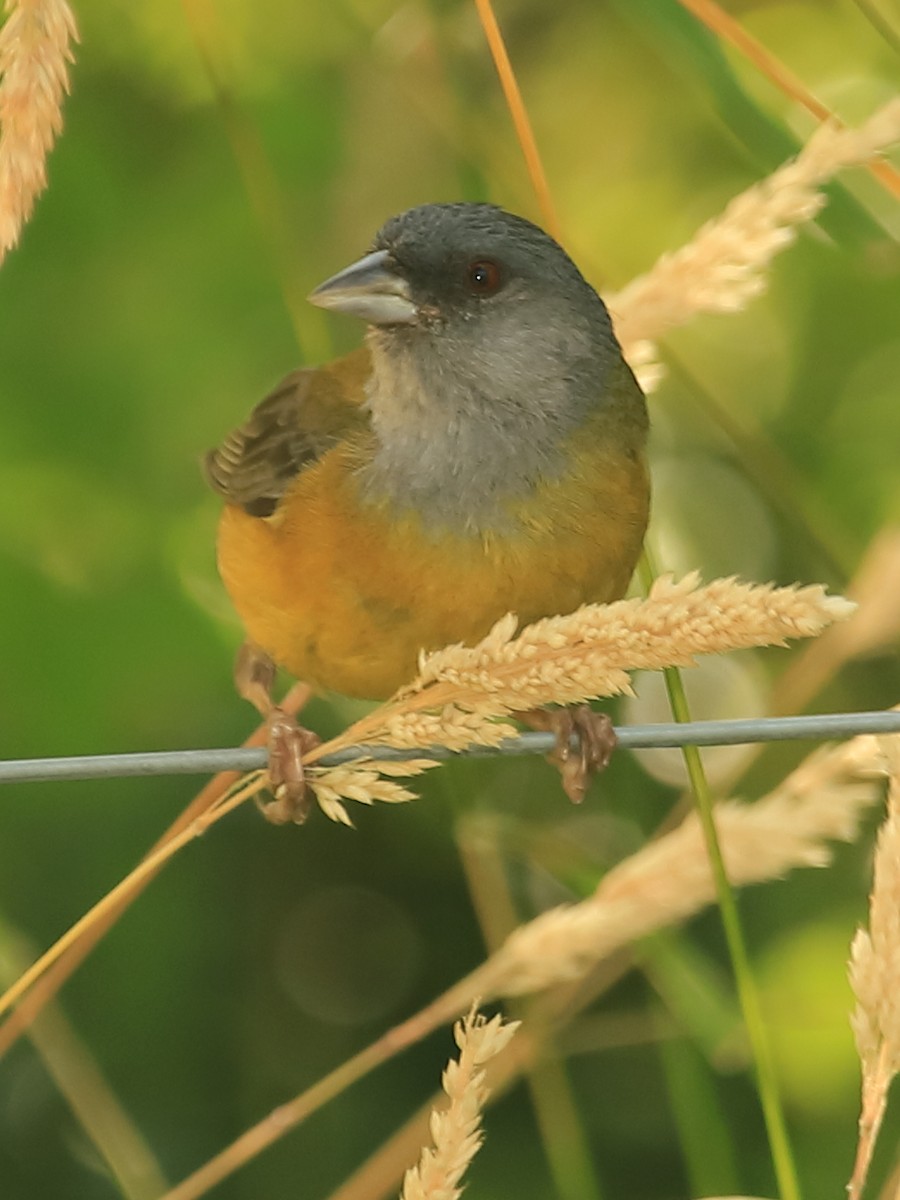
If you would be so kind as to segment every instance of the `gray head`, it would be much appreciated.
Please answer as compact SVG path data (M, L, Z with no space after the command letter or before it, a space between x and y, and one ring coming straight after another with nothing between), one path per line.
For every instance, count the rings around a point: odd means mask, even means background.
M370 253L317 288L309 298L316 304L365 319L374 366L368 399L380 451L373 470L373 490L403 498L415 495L414 506L448 516L455 505L469 519L479 504L495 508L501 495L521 492L561 470L560 447L564 438L609 401L604 382L622 360L604 304L563 249L547 234L527 220L489 204L457 203L419 206L390 219L377 234Z
M536 360L541 376L548 355L565 359L552 365L566 368L581 354L601 358L618 353L605 307L568 255L552 238L530 221L488 204L456 203L418 206L390 219L376 235L370 254L316 288L309 299L321 306L361 317L373 326L392 331L398 341L442 342L462 357L488 355L491 374L505 355Z

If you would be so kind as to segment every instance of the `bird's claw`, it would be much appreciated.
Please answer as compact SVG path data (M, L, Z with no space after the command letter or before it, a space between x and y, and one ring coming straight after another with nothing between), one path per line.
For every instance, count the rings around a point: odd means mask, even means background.
M607 714L596 712L586 703L558 709L540 709L519 715L532 727L555 733L556 747L546 756L548 761L559 768L563 788L570 800L577 804L582 802L592 777L607 767L617 743L612 721ZM577 748L572 745L573 737L577 743Z
M581 803L593 776L607 767L617 742L611 719L607 714L595 712L586 703L573 707L553 711L555 728L551 725L557 739L556 747L547 758L559 767L564 790L572 803ZM573 734L577 741L577 750L572 747Z
M304 823L313 806L302 757L322 741L311 731L300 726L294 717L275 705L266 715L269 757L268 772L268 790L272 799L259 802L258 806L266 819L275 824Z

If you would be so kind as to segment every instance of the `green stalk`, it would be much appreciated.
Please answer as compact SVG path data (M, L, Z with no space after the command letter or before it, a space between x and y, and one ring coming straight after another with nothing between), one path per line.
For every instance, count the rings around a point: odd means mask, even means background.
M774 1060L733 891L729 883L713 814L713 800L698 747L685 745L682 750L696 807L705 838L738 996L755 1064L756 1082L781 1200L800 1200L801 1195L792 1151L788 1137ZM681 675L677 668L667 668L663 671L673 717L678 722L690 722L691 716ZM640 567L642 582L648 591L656 574L648 552L645 548Z

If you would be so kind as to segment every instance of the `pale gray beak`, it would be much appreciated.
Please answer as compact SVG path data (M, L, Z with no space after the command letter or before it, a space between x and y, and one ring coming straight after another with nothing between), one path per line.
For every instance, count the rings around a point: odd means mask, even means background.
M361 318L371 324L381 326L413 323L419 314L411 298L409 284L397 272L396 265L387 251L381 250L369 254L323 282L308 297L310 302L321 307Z

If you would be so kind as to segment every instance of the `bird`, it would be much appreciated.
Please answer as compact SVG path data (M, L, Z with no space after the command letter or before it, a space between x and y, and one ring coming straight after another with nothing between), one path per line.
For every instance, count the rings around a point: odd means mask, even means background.
M625 593L640 553L649 513L650 488L646 457L648 418L644 396L618 345L606 305L559 243L531 221L489 203L455 202L421 204L388 219L363 256L312 290L310 303L366 322L364 344L341 359L289 373L205 459L206 479L225 501L216 538L219 573L247 633L234 670L237 690L260 710L269 727L273 820L302 820L305 815L302 757L315 735L299 733L272 698L279 666L318 689L380 701L414 678L420 653L454 643L475 644L509 610L524 624L592 602L612 602ZM523 713L526 723L554 730L567 792L580 800L588 777L610 754L610 720L585 707ZM572 730L581 737L581 754L570 760Z

